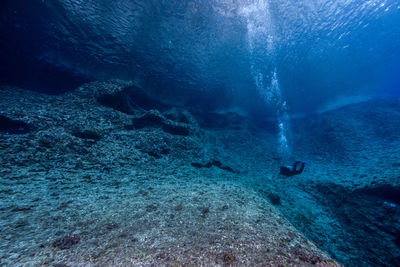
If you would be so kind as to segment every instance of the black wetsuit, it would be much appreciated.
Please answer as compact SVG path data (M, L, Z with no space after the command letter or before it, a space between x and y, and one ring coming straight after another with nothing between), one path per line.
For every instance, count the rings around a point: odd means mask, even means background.
M288 177L296 175L302 173L303 169L304 171L305 162L296 161L292 167L284 166L280 167L280 171L279 175L283 175ZM298 170L297 166L300 164L301 164L300 168Z

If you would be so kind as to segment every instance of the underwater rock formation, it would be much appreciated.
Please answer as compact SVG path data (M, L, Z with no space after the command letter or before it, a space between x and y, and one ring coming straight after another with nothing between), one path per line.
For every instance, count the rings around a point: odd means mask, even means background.
M84 266L95 264L105 266L116 265L181 265L188 264L213 266L230 264L260 266L281 264L311 266L317 259L323 262L330 258L294 228L265 198L246 186L249 177L257 177L258 170L252 166L254 149L249 141L257 143L249 133L218 130L214 132L201 130L189 112L178 108L162 112L137 110L131 115L100 104L97 98L101 95L123 91L127 85L120 81L88 83L72 92L56 96L44 95L11 87L3 87L0 91L0 110L7 118L32 123L36 128L25 135L13 134L0 135L0 173L2 180L0 187L0 198L3 203L0 214L1 236L5 245L0 248L0 265L15 266L21 261L29 265L53 265ZM194 172L191 163L206 156L218 158L223 162L242 162L244 168L254 171L250 174L236 172L216 159L205 163L207 172ZM132 130L125 125L132 125L132 119L144 128ZM302 248L297 252L290 249L297 244Z
M140 116L133 118L133 123L132 128L137 129L141 129L147 127L159 127L165 132L176 135L188 136L186 135L197 133L199 130L196 120L190 115L190 113L184 110L180 110L175 108L168 111L164 113L160 113L159 111L155 110L151 110L147 112Z
M14 120L0 114L0 131L1 133L14 134L23 134L27 133L31 131L33 127L31 125L19 120Z
M325 184L318 184L316 190L312 191L320 202L324 204L341 223L344 231L347 232L347 242L352 243L352 248L360 250L356 253L365 260L365 265L373 263L382 266L386 266L394 264L400 255L400 247L398 243L398 238L400 231L400 211L398 205L398 199L399 189L390 185L383 185L358 189L352 191L342 186L329 183Z
M83 130L76 130L71 133L74 136L82 139L86 139L95 141L99 141L101 138L101 134L100 134L95 131L89 129L85 129Z
M193 162L190 164L194 167L199 168L210 168L214 166L215 166L223 170L233 173L235 173L235 172L231 167L223 165L220 161L213 159L210 160L210 161L204 164L199 163L195 162Z
M171 105L166 104L151 96L143 90L135 85L127 84L128 85L121 90L108 93L103 93L96 98L100 104L117 110L129 114L134 114L136 110L144 110L148 111L154 109L158 110L163 111L171 107Z
M300 177L286 180L271 180L277 185L268 191L279 194L282 200L282 205L277 206L293 224L309 238L347 265L352 266L396 266L400 253L400 249L397 244L399 228L399 174L397 165L400 153L400 123L400 101L393 99L382 99L349 105L320 114L291 121L296 145L293 151L293 158L307 159L311 161Z
M281 200L279 195L273 193L269 193L271 194L268 194L268 197L273 205L281 205Z

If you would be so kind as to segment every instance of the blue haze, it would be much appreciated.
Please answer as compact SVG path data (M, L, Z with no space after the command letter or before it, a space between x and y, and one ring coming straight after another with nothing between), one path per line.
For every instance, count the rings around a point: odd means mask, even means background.
M16 1L6 0L1 3L1 81L19 83L28 88L55 92L50 83L45 90L46 81L41 75L40 70L52 72L60 79L81 81L112 78L139 79L146 87L175 101L181 101L200 96L206 99L215 99L211 105L217 109L237 107L252 114L272 114L261 98L254 79L254 75L263 75L264 87L269 87L275 69L281 86L283 100L287 102L289 114L316 111L333 102L360 97L399 96L400 37L400 9L398 1L379 0L375 1L279 1L275 0L241 1L140 1L126 0L108 1L48 0ZM36 75L27 75L35 70Z

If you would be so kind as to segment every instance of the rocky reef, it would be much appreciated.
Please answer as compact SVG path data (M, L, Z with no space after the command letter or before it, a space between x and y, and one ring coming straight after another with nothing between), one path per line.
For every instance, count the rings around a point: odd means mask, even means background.
M242 266L335 266L330 257L350 266L395 266L400 256L399 217L399 150L400 102L386 100L358 104L293 121L293 160L311 160L301 175L283 179L278 177L279 167L286 163L278 156L276 131L258 128L244 117L220 114L200 114L159 102L137 89L133 84L122 81L86 83L72 92L56 96L36 93L4 85L0 91L0 171L1 231L0 262L2 266L39 265L70 266L120 265L129 266L175 265ZM128 102L117 106L126 96ZM374 104L375 110L367 109Z
M320 114L292 121L294 137L293 159L310 160L302 175L290 179L278 180L271 179L269 191L264 188L259 189L266 195L272 192L279 195L282 204L277 206L294 225L325 250L348 266L397 266L400 258L399 234L400 226L399 192L400 180L399 172L400 152L400 118L400 101L395 99L382 99L358 103Z
M260 154L277 157L272 145L248 149L250 144L260 144L263 137L249 133L243 127L213 130L201 129L195 117L188 111L178 107L162 106L158 103L149 103L141 99L135 104L135 94L130 94L129 103L121 108L115 107L112 97L120 97L132 88L132 84L120 81L86 83L72 92L55 96L41 94L5 86L0 89L0 110L1 114L0 157L0 199L1 203L0 224L0 265L5 266L272 266L337 266L330 257L302 234L269 202L267 196L256 191L251 177L265 176L265 170L256 167L255 160ZM271 170L276 166L270 165L262 167Z

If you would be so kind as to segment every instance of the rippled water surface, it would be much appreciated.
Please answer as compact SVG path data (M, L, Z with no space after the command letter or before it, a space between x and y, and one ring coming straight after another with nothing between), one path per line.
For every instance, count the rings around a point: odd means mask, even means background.
M186 100L205 91L209 98L216 97L222 99L215 106L238 106L254 112L265 109L263 101L258 99L257 81L263 80L263 87L267 88L276 70L282 86L282 96L288 103L291 112L302 112L317 109L342 97L352 98L362 96L396 94L399 80L396 70L400 63L400 30L398 26L400 7L397 1L378 0L372 1L278 1L274 0L240 1L217 0L209 1L150 1L118 0L114 1L44 0L28 1L2 1L1 29L4 34L0 44L2 51L12 52L2 54L3 80L21 80L15 71L28 60L31 66L25 66L28 71L39 65L45 68L55 67L60 71L91 79L101 79L113 77L129 79L139 79L153 90L166 96L179 95ZM24 79L32 83L39 82L25 74Z

